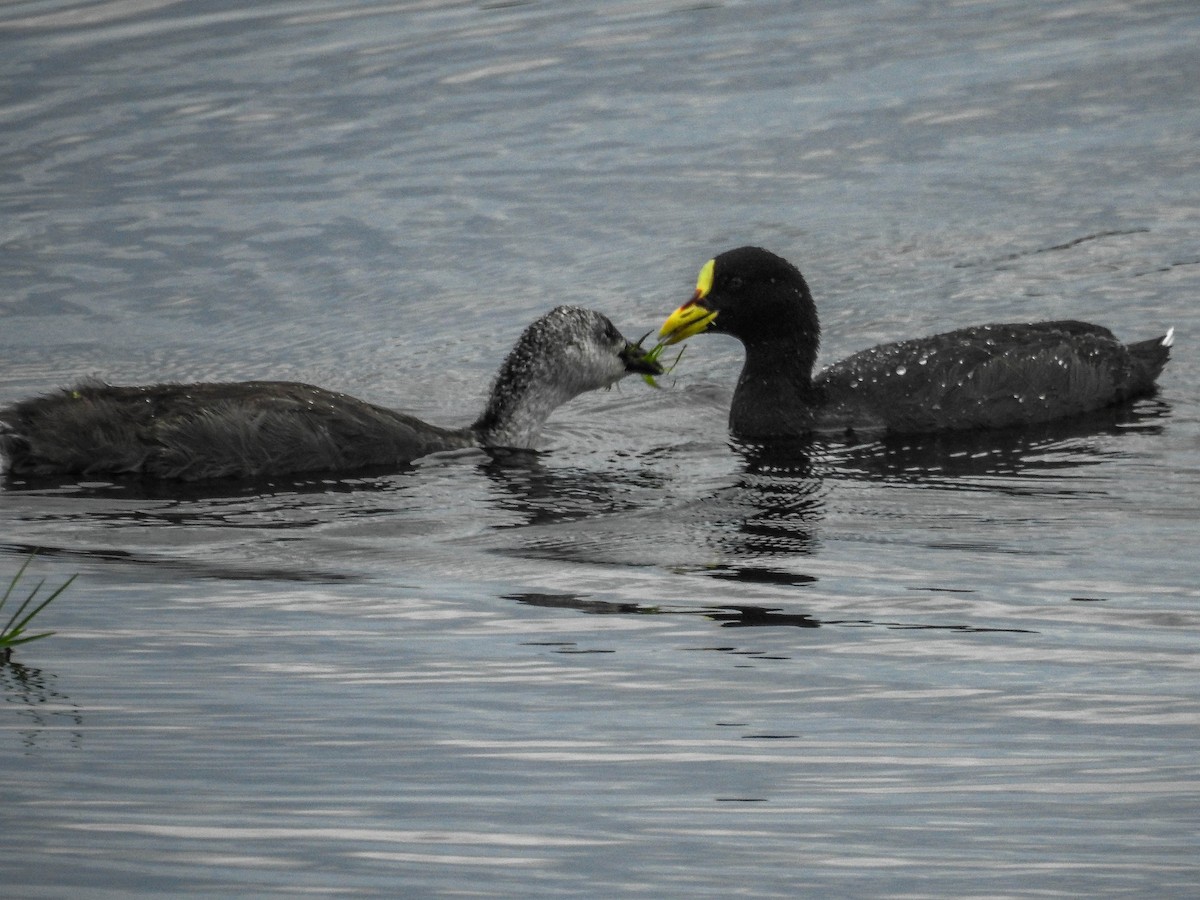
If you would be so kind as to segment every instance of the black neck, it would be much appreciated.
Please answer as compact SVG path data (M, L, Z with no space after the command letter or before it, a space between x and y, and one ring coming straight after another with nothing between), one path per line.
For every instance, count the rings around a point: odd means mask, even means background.
M750 437L793 436L811 431L814 410L820 401L812 381L812 372L815 361L815 350L805 352L795 341L778 340L747 345L745 363L736 388L731 409L730 428L735 435Z

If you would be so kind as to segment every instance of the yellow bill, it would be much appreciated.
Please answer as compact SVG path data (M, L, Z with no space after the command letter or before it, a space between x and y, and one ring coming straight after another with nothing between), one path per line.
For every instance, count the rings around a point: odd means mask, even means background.
M701 302L711 290L714 276L715 260L709 260L702 268L699 275L695 292L692 299L675 310L664 322L660 330L660 337L666 346L677 343L706 330L719 313L703 306Z

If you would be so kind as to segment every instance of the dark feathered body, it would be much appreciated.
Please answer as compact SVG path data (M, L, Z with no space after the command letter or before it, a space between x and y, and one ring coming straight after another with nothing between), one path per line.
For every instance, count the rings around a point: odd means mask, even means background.
M1156 379L1169 357L1169 348L1158 338L1125 346L1107 328L1077 321L1055 321L1025 324L996 324L972 327L918 339L882 345L855 354L819 373L813 383L819 401L814 422L817 431L851 426L863 429L877 427L901 433L1008 427L1041 423L1079 414L1153 393Z
M668 319L663 332L687 336L704 329L732 334L744 343L746 358L731 404L730 425L736 435L752 438L839 431L913 433L1023 426L1074 416L1154 393L1155 381L1169 359L1172 334L1124 346L1107 328L1073 320L978 326L867 348L813 375L821 335L816 308L802 275L791 263L760 248L744 247L721 254L704 268L696 296Z
M402 464L429 453L476 444L473 431L441 429L415 418L338 393L301 383L257 381L232 383L164 384L130 387L91 383L18 403L2 414L8 430L0 433L0 447L13 474L142 474L159 478L190 480Z
M270 381L180 384L123 387L94 382L23 401L0 411L0 451L11 474L136 474L155 478L191 480L361 469L374 466L400 466L431 453L475 446L531 448L551 411L579 394L613 384L630 373L660 374L663 368L627 341L604 315L591 310L560 305L528 326L499 371L483 415L469 428L449 429L345 395L302 383Z

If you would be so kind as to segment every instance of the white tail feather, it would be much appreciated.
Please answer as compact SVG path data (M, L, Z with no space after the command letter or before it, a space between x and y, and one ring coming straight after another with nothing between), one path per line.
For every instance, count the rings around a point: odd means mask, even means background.
M1174 344L1174 328L1172 325L1168 330L1161 342L1161 346L1169 348Z

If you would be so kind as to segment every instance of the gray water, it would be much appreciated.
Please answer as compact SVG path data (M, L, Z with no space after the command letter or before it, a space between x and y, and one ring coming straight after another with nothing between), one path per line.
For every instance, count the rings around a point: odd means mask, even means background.
M1160 396L1113 414L1027 433L760 452L729 443L724 418L741 351L729 338L699 337L659 392L636 380L574 401L553 416L537 456L445 455L396 473L189 488L100 481L0 485L0 583L36 548L28 584L79 578L39 619L55 636L21 647L0 674L0 774L4 896L796 897L1197 896L1200 892L1200 566L1196 552L1200 494L1200 150L1200 13L1193 2L845 3L835 10L778 3L106 2L10 2L0 15L0 403L95 375L116 382L272 377L315 382L450 425L471 421L498 363L526 322L561 301L603 309L631 337L655 327L689 293L701 263L732 245L761 243L799 264L819 298L827 362L874 343L983 322L1075 317L1105 324L1130 341L1178 330Z

